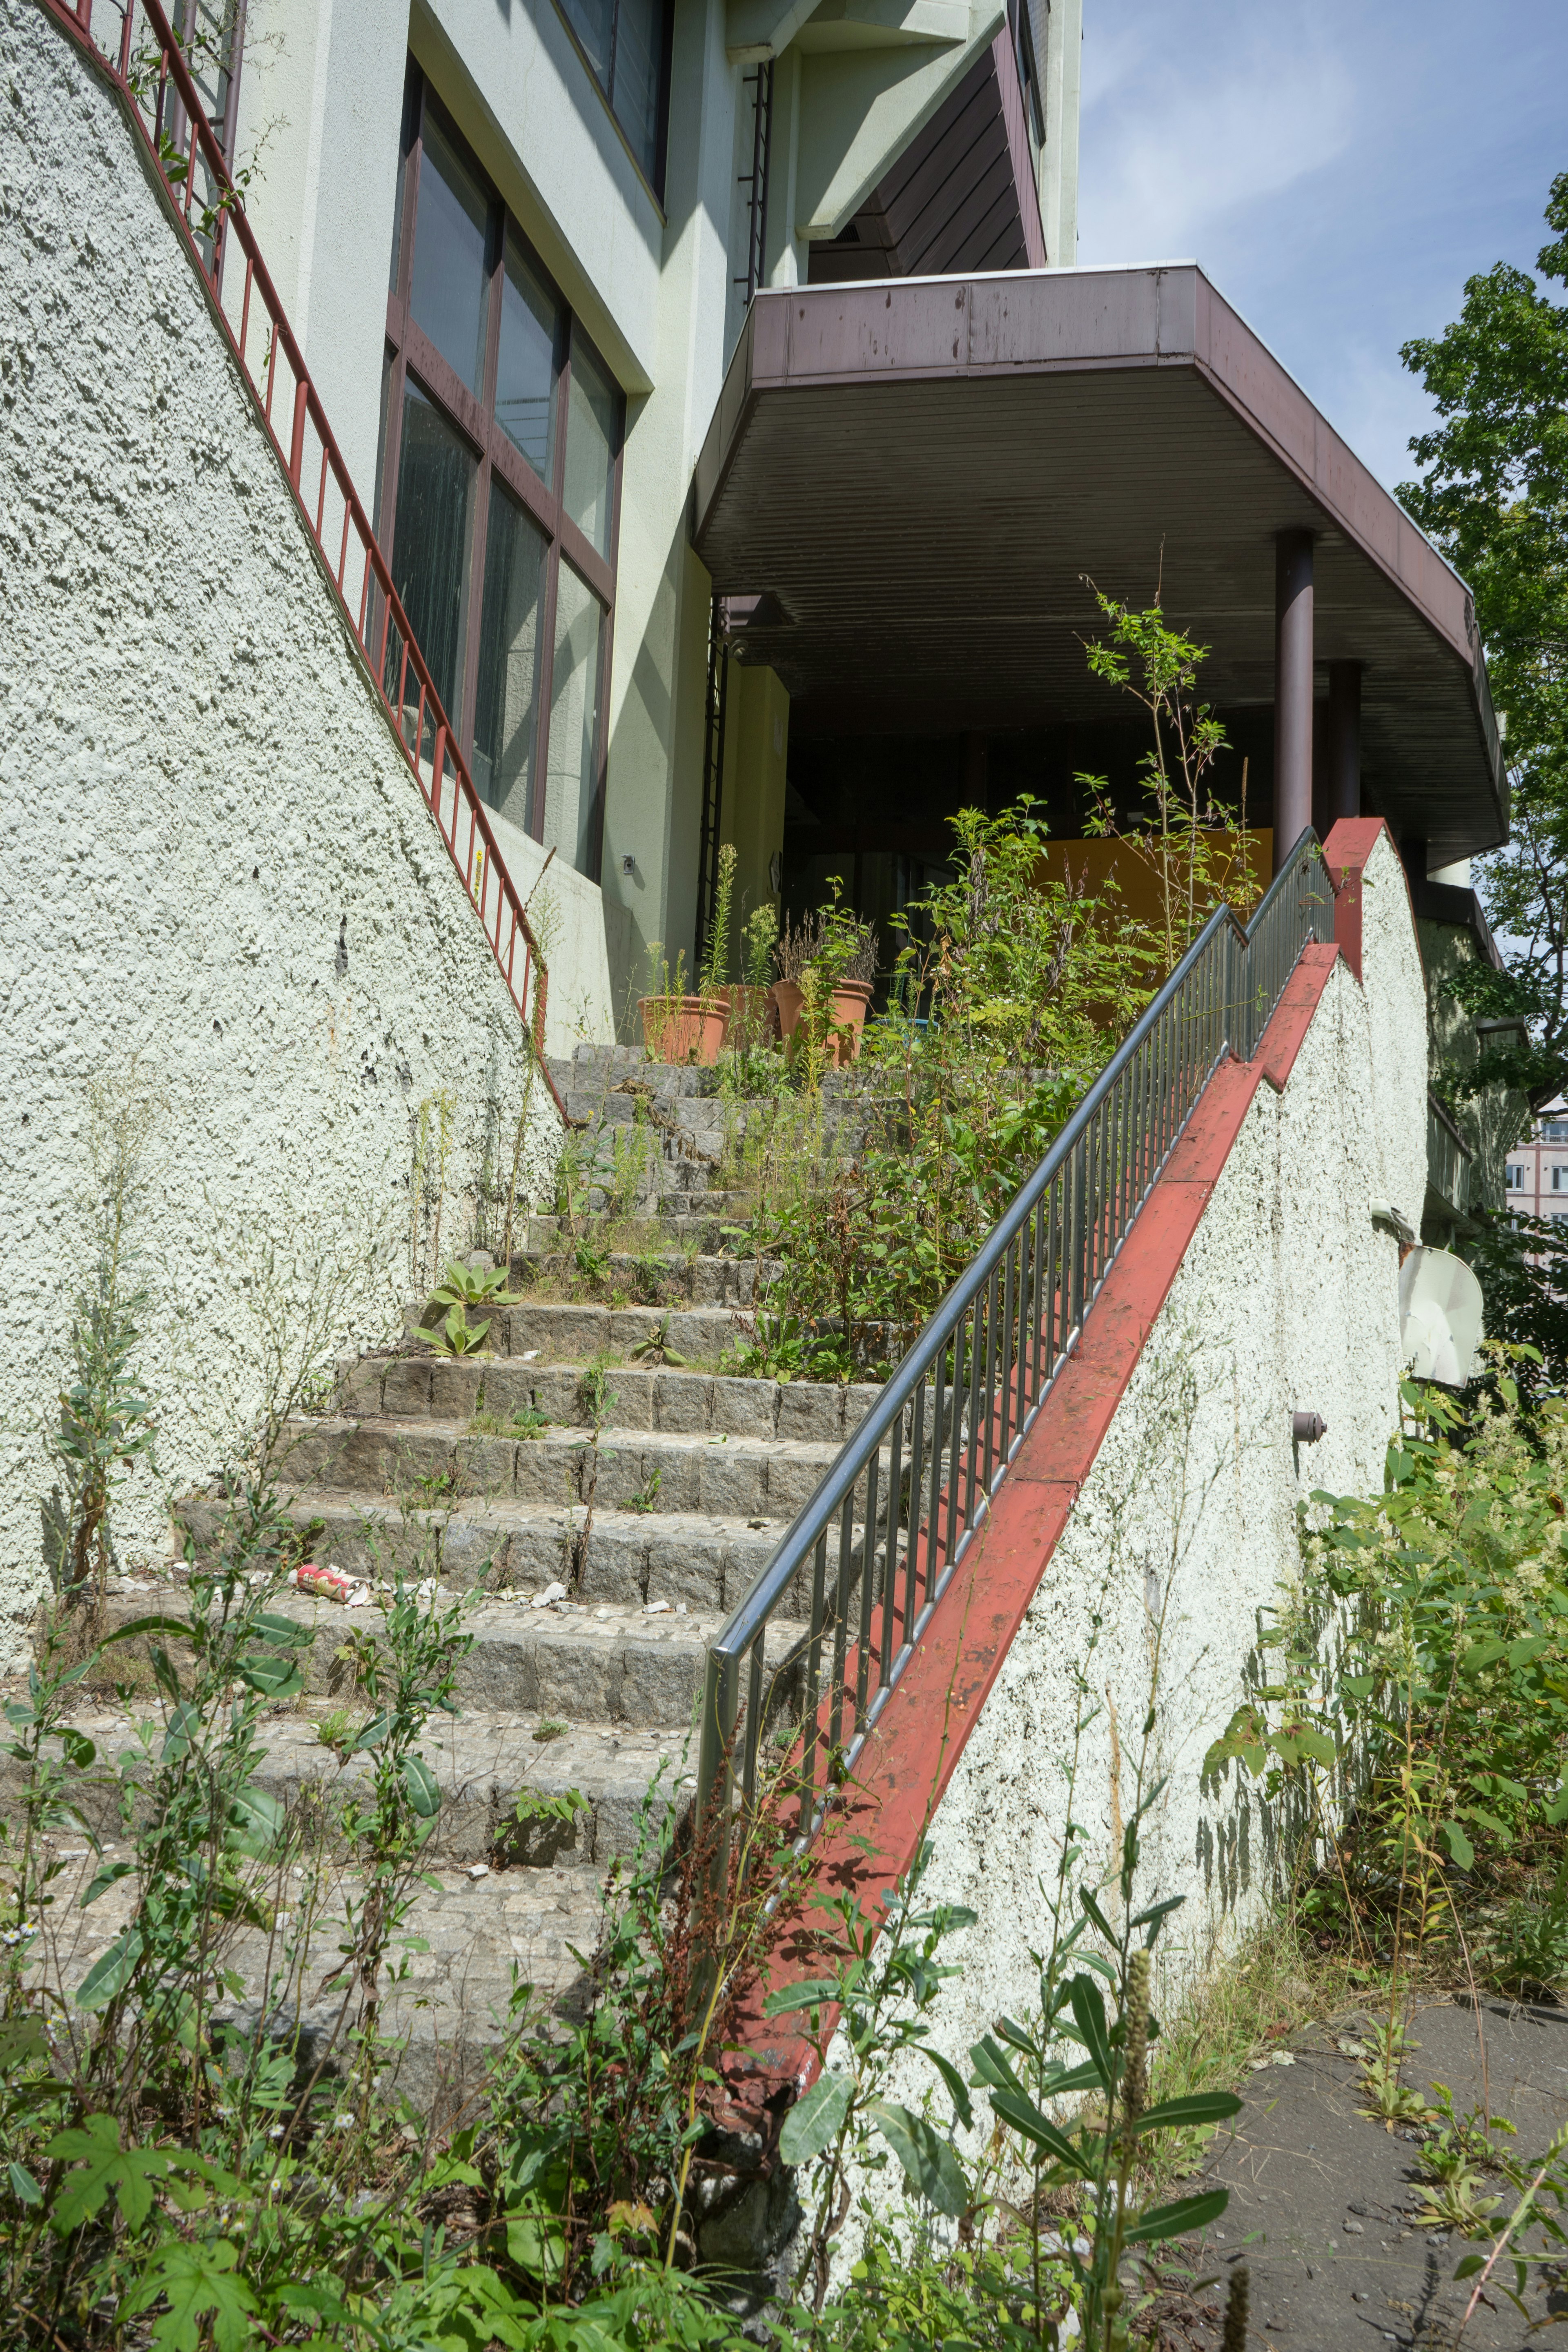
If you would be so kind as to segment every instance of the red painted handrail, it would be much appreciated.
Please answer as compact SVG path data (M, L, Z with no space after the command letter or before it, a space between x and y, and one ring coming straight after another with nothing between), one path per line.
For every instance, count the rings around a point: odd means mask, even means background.
M121 0L111 55L106 53L92 30L93 0L42 0L53 16L79 40L116 90L155 163L219 324L232 350L404 753L483 926L498 968L531 1037L542 1073L563 1120L568 1115L542 1056L548 973L478 793L317 394L177 40L158 0ZM225 294L225 260L231 237L246 262L236 327ZM134 23L140 8L152 47L137 51ZM206 202L196 194L198 173L205 174ZM288 418L287 447L274 416Z

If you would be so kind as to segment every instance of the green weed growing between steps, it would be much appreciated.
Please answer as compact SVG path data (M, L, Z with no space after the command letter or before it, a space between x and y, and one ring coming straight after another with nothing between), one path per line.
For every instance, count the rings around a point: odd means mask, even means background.
M801 1108L779 1108L770 1139L747 1142L761 1196L750 1235L759 1255L781 1265L756 1311L754 1338L735 1355L735 1369L786 1377L876 1377L896 1362L1044 1151L1147 998L1140 979L1147 954L1110 900L1041 877L1044 824L1027 795L997 817L964 810L954 820L956 876L898 918L904 929L887 1013L868 1028L860 1061L834 1110L864 1129L855 1150L825 1150L824 1096L811 1053L800 1056Z

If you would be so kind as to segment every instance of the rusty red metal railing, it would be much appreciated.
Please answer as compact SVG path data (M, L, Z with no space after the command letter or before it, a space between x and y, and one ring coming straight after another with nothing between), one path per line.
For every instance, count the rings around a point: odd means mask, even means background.
M184 55L159 0L41 0L50 14L77 37L120 97L155 163L221 330L227 339L406 761L468 891L508 991L532 1040L542 1073L563 1120L566 1110L542 1056L548 972L481 801L304 362ZM245 267L227 267L232 245ZM111 20L112 38L106 47L101 33Z

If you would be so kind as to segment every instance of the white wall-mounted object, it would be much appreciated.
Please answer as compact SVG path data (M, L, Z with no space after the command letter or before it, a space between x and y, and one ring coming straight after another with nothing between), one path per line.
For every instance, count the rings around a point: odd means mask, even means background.
M1480 1286L1470 1267L1451 1252L1423 1246L1410 1251L1400 1270L1399 1291L1402 1344L1412 1376L1452 1387L1462 1387L1477 1370L1483 1331L1483 1304Z

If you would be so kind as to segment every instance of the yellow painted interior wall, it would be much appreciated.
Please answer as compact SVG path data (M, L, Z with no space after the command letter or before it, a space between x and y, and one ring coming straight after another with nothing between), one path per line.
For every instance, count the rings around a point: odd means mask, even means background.
M1050 840L1039 861L1042 877L1091 897L1114 879L1120 892L1116 913L1153 926L1162 920L1161 886L1154 870L1125 843L1115 839ZM1233 830L1205 832L1202 837L1214 853L1214 877L1223 883L1246 869L1254 893L1260 897L1272 878L1272 828L1261 828L1240 835Z

